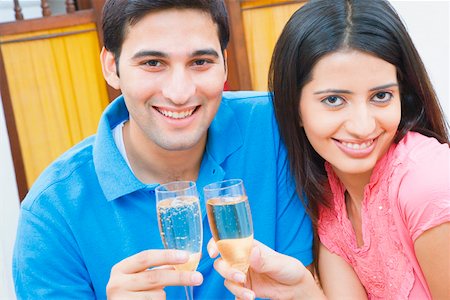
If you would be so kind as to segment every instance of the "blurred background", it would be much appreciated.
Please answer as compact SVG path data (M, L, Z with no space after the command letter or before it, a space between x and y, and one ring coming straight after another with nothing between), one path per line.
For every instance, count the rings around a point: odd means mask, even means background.
M121 92L110 89L103 80L98 57L102 42L100 15L104 0L0 0L0 113L0 299L15 299L11 275L11 259L20 202L36 178L48 164L66 150L84 138L96 132L97 124L102 111ZM226 86L227 90L266 90L268 69L273 48L280 32L292 13L307 1L259 0L242 1L236 0L226 0L230 17L231 39L228 49L229 76ZM403 0L390 0L404 21L426 66L448 120L450 115L450 1Z

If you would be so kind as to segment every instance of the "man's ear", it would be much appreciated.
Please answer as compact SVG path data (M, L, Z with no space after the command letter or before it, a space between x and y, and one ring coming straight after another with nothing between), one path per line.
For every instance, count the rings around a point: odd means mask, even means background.
M120 88L120 82L118 74L117 69L115 58L113 53L109 51L104 47L103 47L100 54L100 58L101 62L103 75L108 84L115 89L119 90Z

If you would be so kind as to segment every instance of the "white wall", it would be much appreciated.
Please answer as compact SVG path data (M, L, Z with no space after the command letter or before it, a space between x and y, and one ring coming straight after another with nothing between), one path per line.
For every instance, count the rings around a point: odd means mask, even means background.
M423 61L428 72L448 121L450 122L450 0L431 1L417 0L389 0L396 9L404 22Z
M19 0L20 5L22 14L24 17L24 19L29 19L41 17L42 15L41 0ZM15 20L14 4L12 0L0 0L0 22L11 22ZM48 0L47 2L50 7L52 15L65 14L65 1L59 0Z
M448 120L450 120L450 26L450 0L438 1L412 1L390 0L403 19L423 59L442 104ZM11 256L18 215L18 197L12 161L4 118L2 105L0 105L0 299L14 299L11 276Z
M4 116L3 107L0 103L0 299L14 299L13 284L12 286L11 262L13 245L15 237L15 233L19 210L19 198L15 180L15 176L6 126Z

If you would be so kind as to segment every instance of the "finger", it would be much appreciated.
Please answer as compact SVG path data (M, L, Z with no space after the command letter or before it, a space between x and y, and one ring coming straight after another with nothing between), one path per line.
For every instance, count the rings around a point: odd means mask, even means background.
M207 251L210 257L212 258L216 258L218 256L219 252L216 244L213 238L211 238L208 243L207 246Z
M160 269L156 270L148 270L138 273L132 274L128 274L124 277L123 282L123 286L126 286L128 291L148 291L157 289L161 289L167 286L197 286L202 284L203 280L202 274L198 272L169 270L162 270Z
M246 275L239 270L232 267L226 262L221 258L218 258L214 263L214 267L216 270L224 279L233 281L240 284L245 283L246 279Z
M175 270L175 269L173 265L161 265L163 266L158 266L150 268L148 269L153 270Z
M277 281L284 284L289 285L297 283L301 281L305 275L306 269L301 262L294 258L277 252L261 244L253 248L250 257L250 266L254 272L265 274Z
M256 296L254 292L244 287L240 284L232 281L226 280L225 280L224 284L227 289L238 299L245 300L251 300L255 299Z
M184 263L188 261L189 257L189 253L185 251L177 250L147 250L140 252L125 259L114 265L112 269L112 273L116 272L128 274L136 273L144 271L151 267L155 267L163 265L167 265Z
M121 298L124 299L136 299L149 300L153 299L162 300L166 299L166 294L164 290L160 289L158 290L149 291L134 293L126 298Z

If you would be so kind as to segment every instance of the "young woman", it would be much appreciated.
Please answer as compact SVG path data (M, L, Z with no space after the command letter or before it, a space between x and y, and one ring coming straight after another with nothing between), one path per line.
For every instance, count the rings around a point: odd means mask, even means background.
M317 254L316 265L324 293L313 283L312 276L299 264L258 244L252 255L252 263L245 287L238 283L246 281L221 261L216 261L216 268L226 279L227 288L240 298L288 296L301 299L304 295L341 299L448 299L450 282L450 156L448 127L424 66L403 24L393 8L385 0L320 0L308 2L294 14L284 29L277 43L272 61L269 80L280 130L288 150L291 170L295 177L299 194L305 194L308 200L306 204L315 223ZM209 249L214 253L214 244Z

